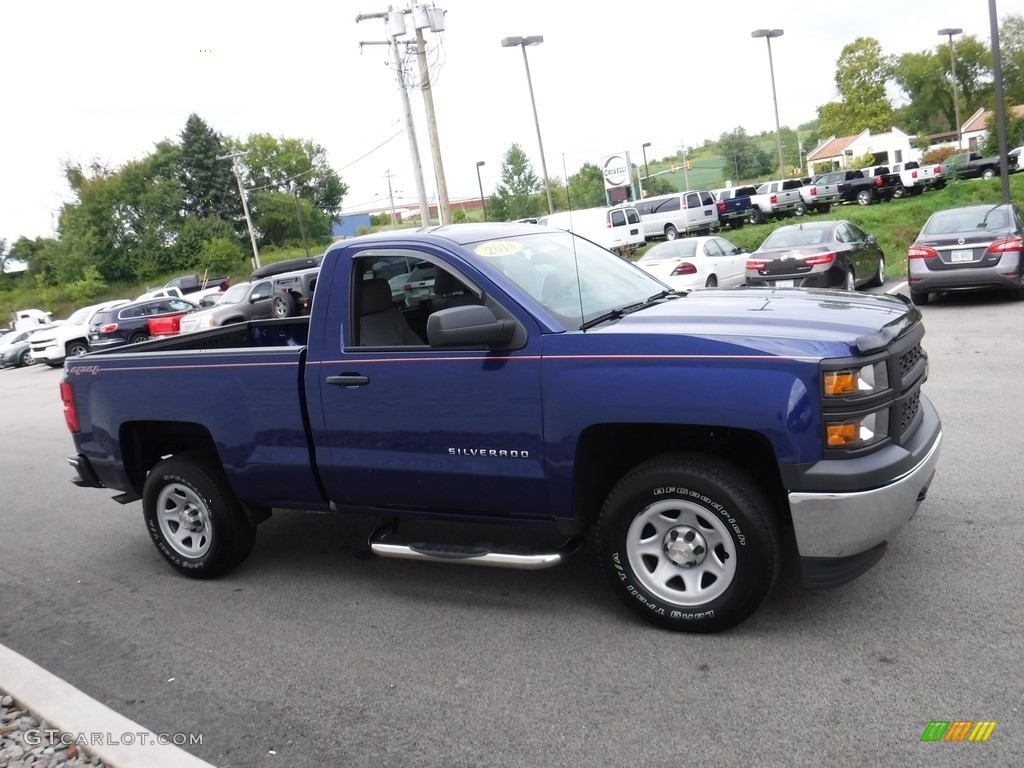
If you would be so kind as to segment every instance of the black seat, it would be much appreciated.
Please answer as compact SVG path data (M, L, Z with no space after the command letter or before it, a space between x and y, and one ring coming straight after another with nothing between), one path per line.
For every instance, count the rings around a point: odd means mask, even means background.
M423 342L409 326L401 312L394 304L389 284L381 279L371 279L362 282L360 301L359 342L361 346L422 346Z

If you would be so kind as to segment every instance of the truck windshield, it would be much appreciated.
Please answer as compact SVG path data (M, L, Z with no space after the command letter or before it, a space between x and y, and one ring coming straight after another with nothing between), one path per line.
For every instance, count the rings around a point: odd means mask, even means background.
M589 241L567 232L544 231L537 233L467 244L487 267L516 285L568 328L578 329L589 321L622 307L645 302L651 297L666 290L666 286L625 260Z

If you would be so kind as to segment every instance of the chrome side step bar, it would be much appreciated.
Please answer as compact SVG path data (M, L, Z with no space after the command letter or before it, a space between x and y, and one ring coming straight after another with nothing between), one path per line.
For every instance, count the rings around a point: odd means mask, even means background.
M382 557L459 564L476 565L527 570L536 570L550 568L561 564L582 546L584 539L580 537L570 537L558 548L551 552L491 550L479 545L444 544L431 542L391 543L384 540L396 531L391 523L383 525L371 533L368 543L372 552Z

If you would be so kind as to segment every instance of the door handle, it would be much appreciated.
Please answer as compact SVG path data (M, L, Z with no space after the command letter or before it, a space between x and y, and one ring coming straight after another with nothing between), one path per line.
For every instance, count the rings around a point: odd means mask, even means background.
M342 374L344 375L327 376L326 383L331 385L348 386L361 386L369 383L369 379L366 375L352 374Z

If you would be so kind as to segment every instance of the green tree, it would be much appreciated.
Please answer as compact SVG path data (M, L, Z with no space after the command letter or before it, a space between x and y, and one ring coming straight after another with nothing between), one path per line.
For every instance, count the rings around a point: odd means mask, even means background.
M307 237L317 241L329 240L332 219L338 214L347 186L329 164L325 149L313 141L260 134L250 134L245 142L230 140L231 147L246 154L241 159L254 226L259 231L261 244L282 246L289 243L301 243L301 228L305 228ZM300 212L296 212L296 196Z
M569 205L574 210L604 206L606 202L606 198L603 174L601 168L590 162L583 164L577 172L569 176L567 185Z
M493 220L517 220L523 218L540 216L542 209L539 195L542 191L542 186L525 153L518 144L513 143L504 155L501 171L501 183L497 186L488 206L489 217Z
M731 131L720 135L717 144L717 152L724 160L723 181L729 180L736 181L754 178L767 174L775 165L768 156L747 133L741 125Z
M893 64L892 76L906 104L896 111L895 118L901 128L911 133L935 133L947 129L952 120L946 120L946 112L952 105L950 84L944 79L940 50L915 53L907 53L898 57ZM948 71L948 55L945 67Z
M861 37L843 47L836 65L835 82L842 101L830 102L818 107L819 129L821 135L847 136L857 134L867 129L877 132L887 131L892 127L893 109L885 90L886 83L890 78L893 68L893 62L882 53L881 46L875 38Z
M184 213L201 217L218 216L237 222L242 219L242 211L231 161L218 158L228 153L227 142L197 115L193 113L188 117L185 127L180 135L180 156L178 176L182 191L182 208Z
M1024 16L1017 14L1011 14L1003 18L999 31L999 37L1001 57L1003 72L1003 84L1004 94L1010 103L1016 105L1024 103Z
M646 197L650 197L659 195L668 194L677 191L675 187L663 176L652 176L644 182Z

